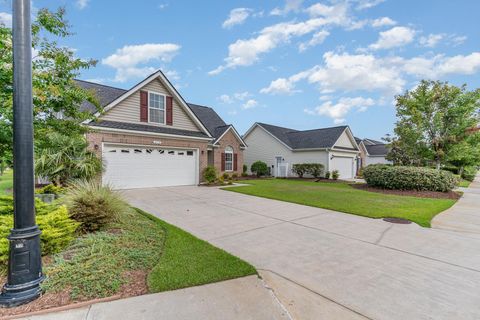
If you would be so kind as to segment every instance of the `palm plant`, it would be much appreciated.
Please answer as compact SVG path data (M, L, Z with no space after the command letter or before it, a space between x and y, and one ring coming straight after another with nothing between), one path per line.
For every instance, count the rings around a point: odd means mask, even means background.
M80 135L67 136L56 133L51 133L43 140L41 145L37 145L36 149L35 170L37 176L47 178L56 185L63 186L70 180L75 179L91 179L98 175L102 170L102 164L100 159L91 151L87 149L88 143L84 137Z

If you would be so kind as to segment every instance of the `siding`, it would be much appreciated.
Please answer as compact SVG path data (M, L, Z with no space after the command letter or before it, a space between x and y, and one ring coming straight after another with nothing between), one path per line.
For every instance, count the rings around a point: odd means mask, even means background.
M266 163L272 170L274 174L275 170L276 161L275 157L280 156L284 157L284 162L289 164L288 176L295 176L291 171L292 165L298 163L321 163L325 166L325 170L327 170L328 154L324 151L305 151L293 152L287 148L266 132L262 128L256 127L251 132L244 140L248 146L244 152L244 162L250 170L250 166L256 161L260 160Z
M346 129L339 138L335 145L335 146L340 147L355 148L346 131Z
M388 160L385 159L385 157L376 157L366 156L365 162L364 166L367 166L371 164L392 164L392 162Z
M111 109L105 114L100 117L100 119L113 121L146 124L145 122L140 122L140 93L137 91L126 99ZM201 131L189 116L179 104L177 100L173 98L173 125L168 127L198 132ZM168 92L167 88L161 83L159 79L155 79L144 86L142 90L152 91L171 96L173 95ZM156 126L167 126L165 125L148 123L151 125Z

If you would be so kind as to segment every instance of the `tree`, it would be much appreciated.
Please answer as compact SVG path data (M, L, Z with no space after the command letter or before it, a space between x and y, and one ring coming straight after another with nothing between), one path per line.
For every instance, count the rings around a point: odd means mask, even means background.
M87 150L88 143L82 135L64 135L57 133L52 133L43 141L43 145L37 147L35 163L35 171L38 176L47 178L58 186L63 186L70 181L74 179L91 179L97 176L102 170L102 164L100 159L91 151Z
M396 140L393 146L400 148L413 163L420 164L427 162L434 162L437 168L448 159L450 153L456 152L457 146L465 142L468 136L469 129L477 125L479 121L478 111L480 110L480 89L468 92L465 85L458 87L450 85L446 82L422 80L414 90L408 91L404 94L396 97L397 121L395 129Z
M86 126L82 126L81 122L92 117L89 112L80 110L79 106L85 101L89 101L101 112L99 105L95 98L94 93L81 88L75 84L74 79L79 76L81 70L87 69L95 65L96 61L76 58L72 49L58 44L57 40L70 36L69 26L65 19L65 10L61 8L54 12L44 9L39 10L32 26L33 39L32 43L34 56L32 66L35 140L43 139L53 132L66 135L83 133L87 130ZM11 29L0 24L0 139L0 143L6 142L7 148L0 150L0 158L5 154L11 153L12 144L11 125L13 117L12 111L13 77L12 34Z
M480 132L476 131L478 132L473 132L462 142L454 146L450 151L446 160L453 165L459 168L458 174L462 177L465 167L471 167L480 165Z

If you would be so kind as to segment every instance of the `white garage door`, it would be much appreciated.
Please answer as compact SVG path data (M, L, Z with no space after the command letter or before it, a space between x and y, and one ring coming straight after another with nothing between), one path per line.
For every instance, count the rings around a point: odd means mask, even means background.
M334 157L332 160L332 171L334 170L338 170L339 172L339 179L351 179L353 178L354 168L354 160L353 158L341 157Z
M193 185L197 183L197 155L195 150L185 149L177 149L165 147L159 148L155 148L135 146L121 146L105 145L103 151L103 159L105 167L105 171L103 175L103 183L112 185L115 189L143 188L154 187L189 185Z

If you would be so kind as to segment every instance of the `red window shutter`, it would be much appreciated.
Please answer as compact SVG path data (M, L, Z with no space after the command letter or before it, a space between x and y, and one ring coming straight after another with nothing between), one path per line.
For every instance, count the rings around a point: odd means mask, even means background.
M148 122L148 92L144 91L140 91L140 121L143 122Z
M221 156L221 171L225 171L225 162L226 158L225 153L222 153Z
M173 125L173 98L174 97L168 96L166 98L166 124L169 125Z
M236 171L238 170L238 155L236 152L234 155L233 170Z

